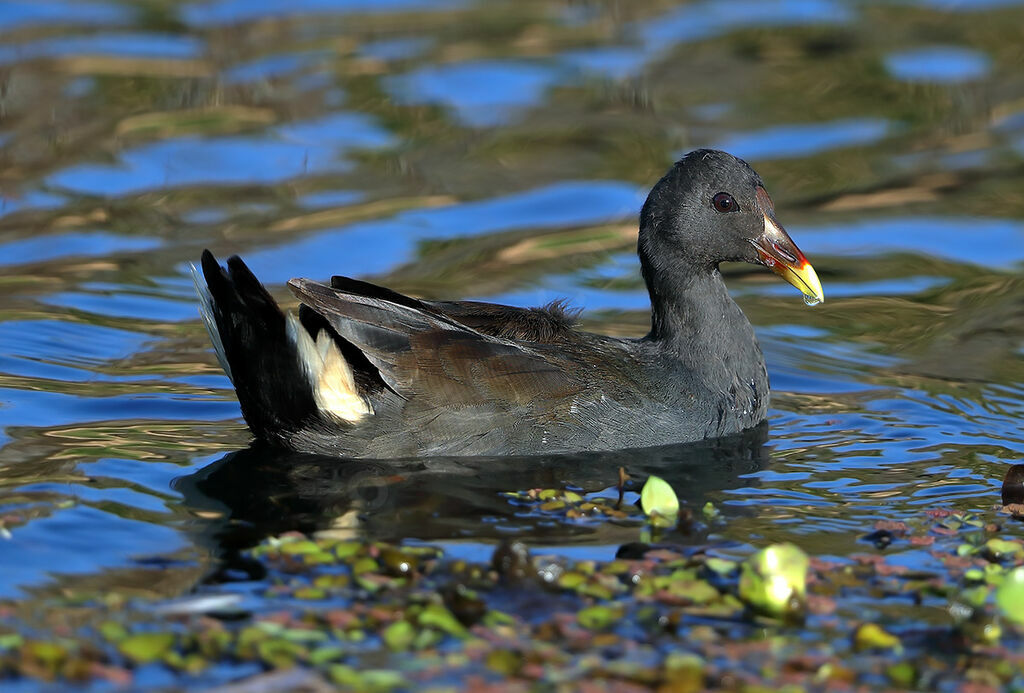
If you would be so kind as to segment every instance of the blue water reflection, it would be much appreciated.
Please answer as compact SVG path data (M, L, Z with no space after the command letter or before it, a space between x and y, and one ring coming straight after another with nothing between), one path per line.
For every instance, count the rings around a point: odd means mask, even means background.
M820 24L841 24L851 21L855 15L853 9L844 4L830 0L774 0L770 2L755 0L705 0L700 2L688 3L652 18L624 27L623 36L632 46L605 46L565 52L561 58L570 65L586 72L601 74L611 79L619 80L639 74L643 68L661 58L676 46L709 39L747 28L797 26Z
M224 81L229 84L241 84L263 80L278 79L301 70L305 70L314 65L325 63L331 55L320 51L312 51L303 53L293 53L265 56L255 60L234 66L222 74Z
M462 4L461 0L292 0L287 3L281 3L276 0L203 0L185 3L182 13L183 20L191 24L202 25L230 24L286 16L308 14L372 13L385 13L405 10L440 11Z
M92 256L105 256L120 252L138 252L155 249L162 245L162 240L142 237L119 236L108 232L94 231L92 232L73 232L16 240L0 244L0 266L32 263L61 258Z
M888 253L903 252L942 258L959 263L969 263L1008 270L1024 261L1024 222L1016 219L996 219L972 217L890 217L873 219L835 226L790 229L801 241L801 247L809 254L834 254L846 257L861 256L879 256Z
M365 193L359 191L349 190L328 190L305 194L296 201L301 205L308 208L326 208L344 206L356 203L365 199Z
M209 138L186 137L157 143L122 152L119 165L89 164L75 166L53 175L47 183L70 192L109 196L120 196L152 189L202 184L272 184L311 173L338 172L351 168L350 164L336 158L333 152L320 150L310 151L309 145L267 140L253 137Z
M46 183L70 192L107 196L120 196L161 187L167 188L203 184L272 184L303 176L351 170L352 164L342 157L349 149L382 147L392 142L391 135L366 115L342 112L314 120L287 124L263 136L242 136L211 138L191 136L159 141L121 152L118 164L85 164L71 167L49 177Z
M897 79L914 82L955 83L979 79L989 71L990 60L982 53L965 48L953 46L931 46L891 54L885 58L886 69Z
M192 58L201 54L204 49L204 42L197 37L149 33L125 33L111 34L102 33L86 36L68 36L25 43L0 45L0 64L7 64L46 57L51 58L84 54L91 55L104 55L174 59Z
M37 190L29 190L13 196L6 196L0 195L0 217L15 212L34 208L38 209L55 208L67 202L67 197Z
M0 387L0 401L4 406L2 419L5 429L38 426L40 421L46 421L51 426L65 426L78 423L137 420L168 421L222 420L239 417L238 402L225 401L219 398L190 395L177 396L142 392L121 396L86 397L42 391L30 392L19 389Z
M127 287L121 287L117 290L100 287L83 286L81 291L58 292L40 297L40 302L56 307L76 310L91 314L144 321L155 319L171 322L178 322L194 319L197 309L193 300L138 292Z
M774 0L766 2L762 0L705 0L700 2L686 4L645 23L640 32L643 40L650 50L659 51L676 44L711 38L737 29L749 27L777 27L850 22L854 15L849 5L829 0Z
M650 59L650 55L643 48L619 47L605 47L585 50L570 51L562 55L562 60L571 66L588 73L597 73L614 80L622 80L639 73Z
M896 128L886 120L874 118L854 118L821 123L806 123L771 127L751 132L731 134L711 145L715 148L723 149L749 161L772 159L804 157L825 151L880 141L891 134Z
M253 271L270 283L283 283L293 276L326 277L336 274L363 276L384 272L412 259L419 240L457 238L524 228L558 228L563 226L601 223L636 215L643 198L636 186L608 181L591 182L565 182L532 191L434 209L423 209L400 213L391 219L353 224L337 230L325 231L282 247L249 253L245 258Z
M953 12L977 12L1014 6L1024 4L1021 0L910 0L915 4L944 11Z
M85 0L6 0L0 4L0 31L7 32L30 25L46 25L51 26L63 24L74 25L116 25L129 23L132 13L127 7L113 3L102 3Z
M440 104L449 107L461 122L474 127L491 127L510 121L517 111L528 107L540 101L546 90L557 83L562 75L553 67L537 62L503 60L499 61L479 61L424 67L407 74L390 78L386 82L389 90L398 101L411 104Z
M386 39L367 43L361 46L360 54L365 57L385 61L393 61L410 59L418 56L426 52L432 44L428 38L408 38Z
M20 596L18 585L29 585L45 582L61 574L96 573L107 567L123 565L135 557L155 551L172 552L186 547L185 539L172 527L154 524L151 519L137 520L109 511L83 504L64 509L25 526L5 542L4 550L10 555L20 555L21 561L5 561L4 578L0 583L0 599ZM102 550L81 551L82 547L102 545Z
M154 339L149 335L105 326L49 319L45 320L12 320L0 322L0 352L6 357L21 357L34 360L45 354L46 359L65 364L88 365L98 365L108 361L123 359L140 350L145 343Z

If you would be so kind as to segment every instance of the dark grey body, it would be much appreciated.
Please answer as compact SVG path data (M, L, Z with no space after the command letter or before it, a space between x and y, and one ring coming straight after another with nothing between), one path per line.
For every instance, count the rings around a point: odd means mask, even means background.
M314 340L326 334L352 368L357 392L373 410L357 420L342 420L319 407L281 310L240 259L230 258L226 272L208 252L203 256L211 333L238 393L245 418L258 438L298 451L358 458L521 455L646 447L731 435L764 421L770 396L767 372L752 326L730 296L718 270L719 261L762 262L749 241L762 234L772 209L759 177L745 163L727 154L703 150L686 156L653 188L641 215L638 251L652 302L652 329L643 339L620 339L576 330L571 316L558 306L532 310L484 303L421 301L366 282L336 276L328 285L300 278L289 283L300 302L300 327ZM724 189L736 197L721 209L711 207Z
M464 456L541 453L617 449L693 441L732 434L751 427L765 419L769 387L764 361L752 329L717 273L702 279L701 301L685 308L687 333L701 338L696 342L683 337L673 344L651 339L619 339L575 330L567 323L544 334L545 341L513 340L487 334L489 324L474 329L404 309L400 322L407 331L398 339L393 331L386 335L387 352L376 354L372 336L351 315L352 296L306 280L292 282L296 294L329 322L342 338L356 343L382 373L387 385L368 395L375 413L338 434L338 424L328 421L297 431L287 439L288 448L351 457ZM517 336L529 336L530 318L543 320L537 311L520 310ZM408 337L433 343L430 350L395 347ZM472 305L464 303L425 303L447 317L453 307ZM512 309L503 309L500 322L508 325Z

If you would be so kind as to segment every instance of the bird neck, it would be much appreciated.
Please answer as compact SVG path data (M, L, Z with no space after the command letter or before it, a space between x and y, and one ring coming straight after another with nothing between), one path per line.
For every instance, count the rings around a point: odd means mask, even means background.
M648 285L652 306L652 326L646 340L659 343L662 348L677 353L686 361L696 353L710 351L722 357L757 346L751 324L729 294L718 268L714 267L694 268L688 273L680 274L676 271L666 278L662 272L656 277L649 277Z
M709 426L705 435L719 435L749 427L762 420L767 413L769 384L765 361L752 326L737 304L732 300L717 267L698 272L693 266L687 275L672 274L668 279L648 283L652 302L652 330L644 340L665 362L669 375L662 387L687 411L693 411L695 398L706 398L703 411ZM672 378L672 372L682 377Z

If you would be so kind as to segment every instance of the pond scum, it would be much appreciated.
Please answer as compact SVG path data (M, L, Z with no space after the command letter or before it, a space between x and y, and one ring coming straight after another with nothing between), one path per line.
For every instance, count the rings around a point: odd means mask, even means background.
M929 509L912 522L880 522L865 532L863 552L838 561L808 557L791 545L775 545L757 552L713 545L683 546L670 541L676 528L652 521L637 507L560 488L505 494L525 512L546 515L557 521L615 522L636 526L638 542L621 546L615 561L577 561L532 554L524 544L507 541L497 546L489 564L466 562L427 545L395 545L292 533L267 539L241 556L250 567L246 581L205 584L188 597L167 602L141 603L100 597L71 604L52 598L51 609L88 609L85 625L40 630L19 621L12 603L0 608L0 683L29 690L42 682L98 690L150 686L241 693L305 690L549 690L626 691L918 689L949 690L1024 690L1024 543L1012 538L1024 506L1009 504L977 515ZM708 505L695 518L683 507L677 526L715 525L718 511ZM906 559L916 551L928 556L925 569ZM245 595L259 596L250 611Z

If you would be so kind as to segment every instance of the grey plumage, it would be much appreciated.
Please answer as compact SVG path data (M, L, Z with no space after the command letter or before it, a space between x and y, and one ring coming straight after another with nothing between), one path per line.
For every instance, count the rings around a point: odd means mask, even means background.
M756 425L766 417L769 377L752 327L728 293L717 267L721 260L764 263L757 244L775 210L766 208L762 180L743 162L721 152L700 151L683 158L653 189L642 212L638 252L652 300L652 330L643 339L620 339L578 330L575 313L558 302L542 308L520 308L468 301L424 301L360 280L335 276L329 284L296 278L288 284L302 304L298 316L287 320L241 261L231 257L226 273L207 251L202 258L210 297L207 324L234 379L245 416L259 437L294 450L347 457L383 458L544 453L645 447L730 435ZM716 210L710 200L727 190L735 202ZM318 387L340 380L344 383L325 395ZM243 334L264 334L263 343L248 343ZM782 257L805 259L793 245Z

